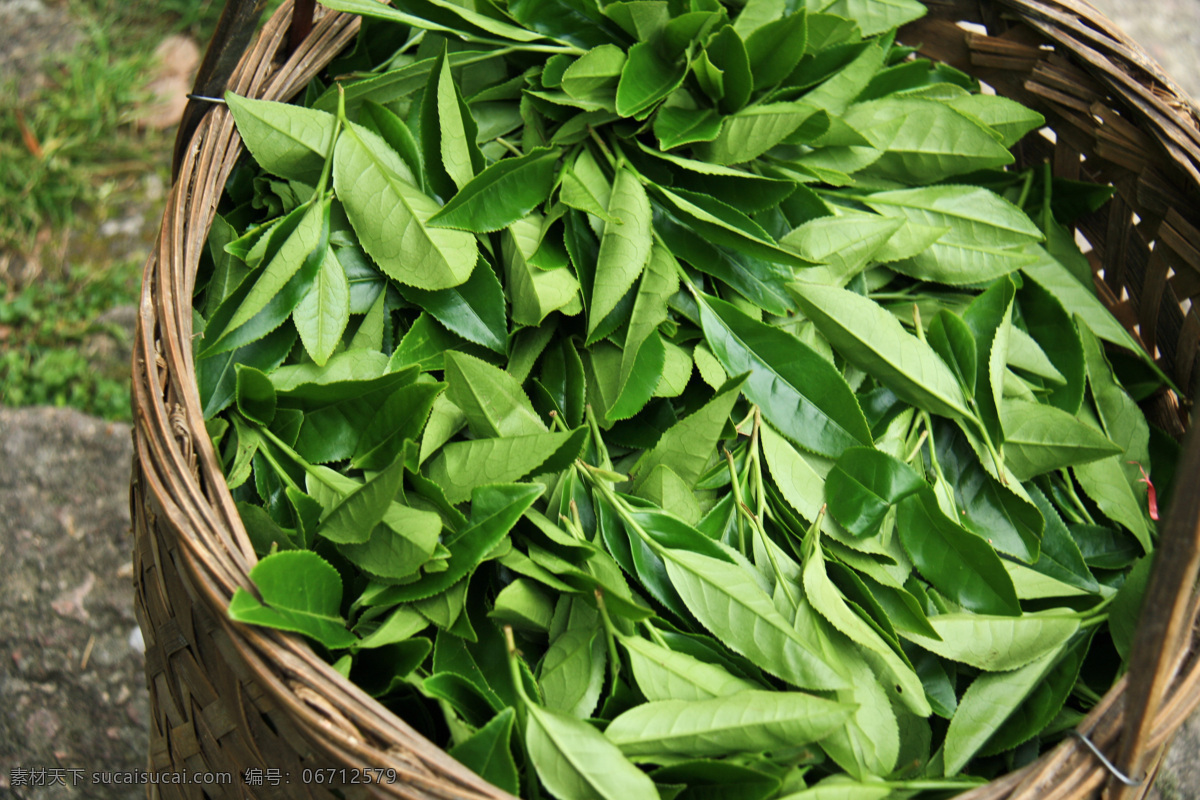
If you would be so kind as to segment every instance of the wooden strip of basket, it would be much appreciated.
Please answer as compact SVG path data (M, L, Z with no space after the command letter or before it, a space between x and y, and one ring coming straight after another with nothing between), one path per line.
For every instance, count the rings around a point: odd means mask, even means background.
M252 589L246 574L256 559L225 483L200 410L192 356L191 297L200 258L221 192L242 147L229 114L222 108L211 111L199 128L168 199L158 243L146 267L134 359L135 468L130 500L135 527L135 583L152 709L150 770L231 773L231 784L198 786L150 785L150 798L276 798L392 797L476 800L511 797L466 770L326 664L299 637L231 623L224 612L236 588ZM1090 6L1075 0L931 0L931 14L901 32L902 41L922 44L925 54L956 66L1047 116L1046 134L1029 136L1016 148L1021 165L1052 163L1056 175L1116 186L1114 202L1077 223L1077 232L1088 244L1100 294L1181 387L1184 399L1166 392L1156 399L1153 421L1181 434L1196 382L1200 319L1190 305L1200 291L1200 130L1192 106L1146 54ZM1196 518L1173 510L1175 573L1154 572L1177 583L1168 635L1141 624L1138 644L1153 651L1152 674L1134 694L1123 678L1079 727L1105 752L1140 767L1152 760L1200 700L1200 661L1193 650L1199 605L1193 593L1200 548ZM292 0L285 0L242 61L229 88L248 96L284 101L293 96L353 39L359 20L332 12L319 14L312 31L284 60ZM1086 798L1121 792L1087 749L1070 737L1036 762L963 796L972 800ZM304 769L363 769L395 769L398 783L339 787L303 781ZM281 785L244 786L245 770L278 770Z

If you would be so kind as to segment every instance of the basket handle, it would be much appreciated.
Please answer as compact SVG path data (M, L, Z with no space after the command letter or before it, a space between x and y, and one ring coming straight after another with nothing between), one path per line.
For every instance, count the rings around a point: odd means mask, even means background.
M227 0L206 51L180 122L174 147L172 166L172 181L176 178L185 153L196 129L213 104L208 98L218 98L223 95L236 67L249 45L268 0ZM287 51L293 52L311 31L316 0L295 0Z
M1200 568L1200 494L1179 485L1174 493L1161 531L1150 581L1143 599L1127 672L1128 684L1125 714L1125 732L1117 762L1127 775L1139 779L1148 759L1147 746L1168 688L1173 680L1185 638L1189 633L1190 612L1197 573ZM1200 474L1200 425L1192 424L1187 434L1177 472L1182 477ZM1118 799L1133 796L1129 789L1113 785Z

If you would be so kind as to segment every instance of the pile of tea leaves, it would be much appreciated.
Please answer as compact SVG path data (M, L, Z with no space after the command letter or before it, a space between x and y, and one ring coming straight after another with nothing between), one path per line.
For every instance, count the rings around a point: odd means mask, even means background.
M1044 119L896 40L896 29L926 12L915 0L622 0L330 1L325 6L366 16L358 39L294 105L226 96L249 155L230 177L195 293L195 361L202 408L258 561L228 610L234 620L300 633L343 674L494 785L531 799L944 797L1025 764L1066 734L1115 679L1127 654L1156 534L1154 501L1169 491L1176 448L1138 409L1166 380L1095 296L1089 265L1066 227L1107 200L1109 189L1050 177L1048 166L1015 172L1010 148Z

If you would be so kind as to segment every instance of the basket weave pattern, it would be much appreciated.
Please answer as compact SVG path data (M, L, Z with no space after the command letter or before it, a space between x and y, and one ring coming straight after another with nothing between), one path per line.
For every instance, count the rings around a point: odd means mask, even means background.
M170 195L155 251L146 267L134 356L135 465L130 497L135 528L135 584L152 709L150 771L231 772L232 784L199 786L150 785L150 798L277 798L390 797L475 800L510 797L462 767L326 664L299 637L231 623L224 612L236 587L252 588L246 574L256 560L204 427L192 358L192 292L200 257L227 178L242 148L230 114L217 106L198 127ZM901 41L923 45L923 54L951 64L1045 115L1050 135L1029 135L1017 148L1018 167L1050 161L1057 176L1113 184L1114 201L1076 225L1088 243L1098 290L1124 324L1145 344L1190 399L1199 380L1200 318L1190 304L1200 292L1200 130L1194 110L1148 56L1091 7L1076 0L926 0L931 14L901 31ZM1200 663L1194 650L1200 604L1193 590L1200 561L1200 502L1181 486L1168 516L1146 605L1128 678L1119 681L1078 728L1131 774L1149 773L1139 788L1122 787L1079 741L1070 737L1036 763L961 796L972 800L1142 797L1165 744L1200 701ZM286 0L244 57L228 88L245 96L274 100L290 99L353 39L358 18L320 12L310 34L281 62L293 5ZM397 783L340 787L301 780L305 769L395 769ZM1153 423L1181 434L1190 400L1163 393L1149 412ZM1188 447L1178 470L1180 481L1200 479L1200 447ZM244 786L243 773L251 768L279 770L281 785Z

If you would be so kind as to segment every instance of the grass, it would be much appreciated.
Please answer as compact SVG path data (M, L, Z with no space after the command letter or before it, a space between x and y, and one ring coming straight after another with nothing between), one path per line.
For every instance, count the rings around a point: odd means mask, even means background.
M106 310L129 303L136 296L141 270L139 262L114 262L104 269L88 271L78 278L40 280L0 298L0 397L6 405L43 405L70 406L107 419L129 419L128 361L117 354L128 348L127 334L120 326L99 321Z
M183 32L204 43L224 3L215 0L64 0L60 10L76 23L79 39L63 52L48 57L40 68L45 80L21 99L14 80L0 81L0 403L7 405L47 404L72 407L110 419L129 418L128 363L96 350L124 350L120 327L97 322L107 310L136 302L142 259L112 254L89 231L124 204L150 172L166 178L173 132L140 131L135 121L156 46L169 34ZM55 252L48 242L71 242ZM160 209L141 203L149 215Z

